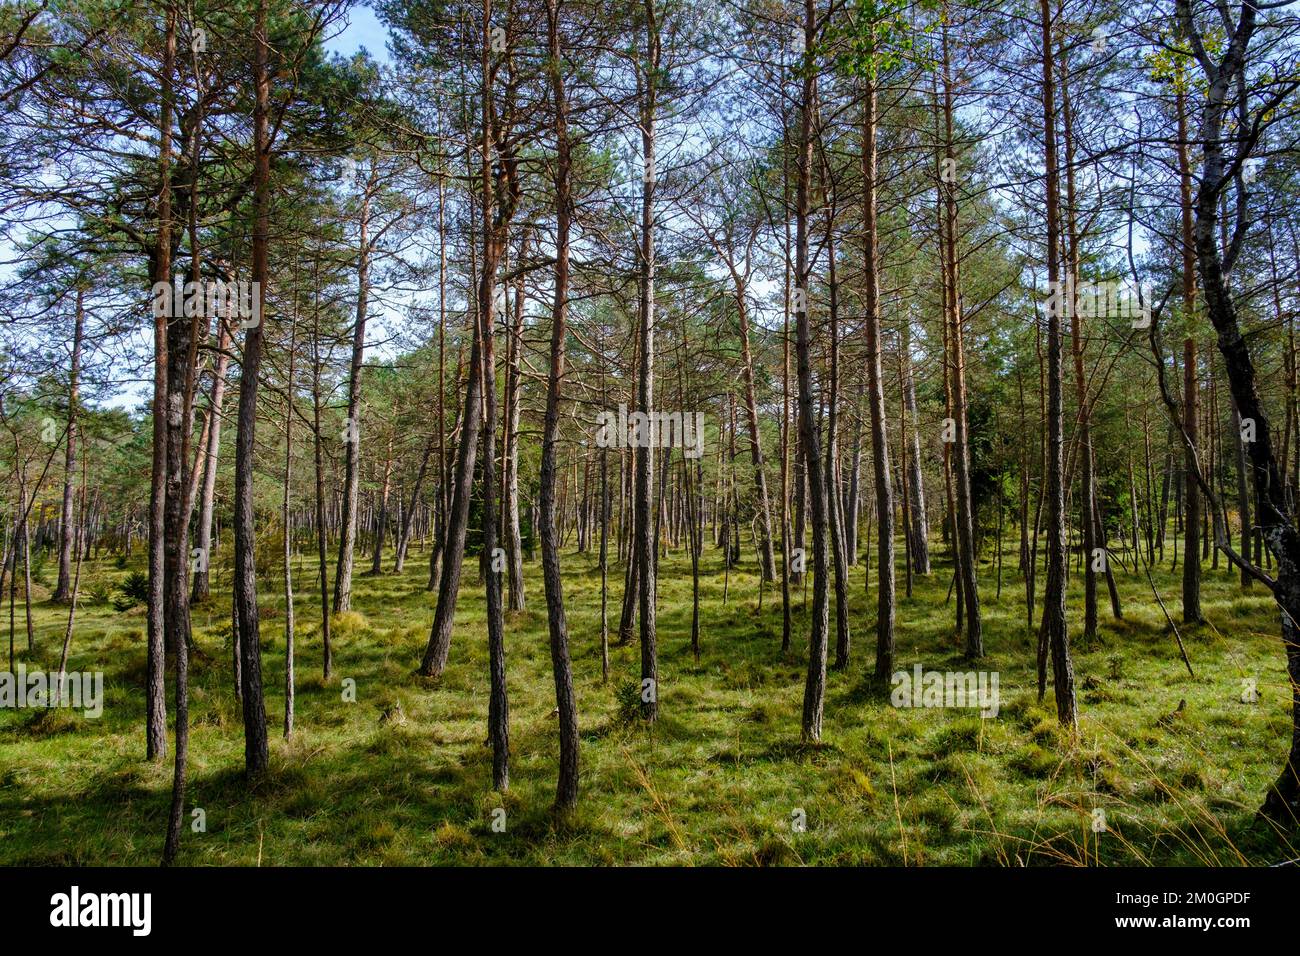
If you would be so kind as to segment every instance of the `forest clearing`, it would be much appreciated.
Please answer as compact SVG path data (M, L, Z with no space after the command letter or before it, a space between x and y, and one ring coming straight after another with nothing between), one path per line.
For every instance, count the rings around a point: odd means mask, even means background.
M1295 838L1253 818L1273 765L1284 758L1289 715L1285 667L1276 653L1275 616L1262 592L1243 595L1231 573L1206 575L1203 626L1182 631L1196 676L1188 676L1172 632L1150 600L1145 576L1119 575L1120 592L1136 606L1075 658L1083 705L1077 745L1059 732L1051 701L1036 701L1032 642L1025 636L1023 594L1008 573L1002 597L985 607L989 670L1000 671L1001 708L993 720L974 709L896 708L860 674L834 673L828 685L825 745L804 748L790 728L798 724L804 674L798 654L780 652L781 608L770 596L759 610L754 567L734 569L726 605L719 559L702 580L701 660L690 654L689 562L673 555L661 589L665 717L647 730L636 716L639 670L635 646L612 647L608 682L600 678L599 570L590 555L565 554L586 787L591 795L576 819L559 827L549 813L556 755L545 616L541 611L510 612L506 619L514 762L508 795L491 791L491 754L484 741L487 674L484 600L468 589L458 615L451 663L435 685L411 678L433 616L421 561L415 573L359 580L353 612L335 623L337 677L321 679L319 636L309 624L299 632L298 727L291 741L273 741L269 775L250 793L244 792L239 708L228 678L230 627L216 605L195 608L191 711L195 806L206 810L207 833L194 835L185 862L197 865L662 864L741 865L1263 865L1296 856ZM0 863L31 865L151 865L172 781L169 772L138 760L136 738L144 710L143 606L121 613L107 603L85 606L72 671L111 658L104 721L60 711L3 714ZM968 670L943 602L943 566L900 603L899 667ZM283 604L263 607L264 661L269 687L283 679ZM53 668L65 619L42 612L28 666ZM871 622L859 574L852 599L855 627ZM283 695L267 693L268 722L282 721ZM91 586L125 576L109 564L94 569ZM1165 569L1155 580L1169 593L1179 584ZM1107 833L1092 832L1096 809L1106 812ZM344 702L343 678L356 680L355 702ZM491 829L497 809L507 812L504 832ZM1258 681L1257 699L1242 696L1251 677ZM806 831L793 827L799 809L806 813Z

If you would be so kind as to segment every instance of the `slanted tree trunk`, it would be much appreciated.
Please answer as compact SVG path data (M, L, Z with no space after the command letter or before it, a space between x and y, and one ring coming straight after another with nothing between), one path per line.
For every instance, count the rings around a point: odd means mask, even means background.
M865 382L859 377L854 404L854 431L849 482L842 506L847 563L851 566L856 566L858 559L858 539L862 492L861 483L862 446L864 420L861 413L865 391Z
M763 582L775 582L775 563L773 551L771 511L760 439L750 337L750 325L746 297L746 284L734 264L730 264L735 292L741 344L742 374L744 386L746 420L750 439L750 455L753 472L759 523L759 558Z
M1278 562L1276 578L1270 584L1281 610L1281 629L1292 699L1292 731L1287 763L1266 797L1261 813L1282 825L1295 826L1300 817L1300 624L1300 534L1287 504L1283 470L1275 455L1271 427L1260 397L1254 360L1239 327L1235 301L1227 283L1239 245L1230 239L1224 252L1219 249L1218 203L1232 170L1238 190L1242 189L1241 165L1254 141L1228 140L1223 131L1231 94L1244 79L1248 47L1256 25L1257 8L1247 4L1240 8L1239 21L1226 40L1220 59L1212 60L1194 20L1190 0L1175 0L1181 34L1188 39L1209 83L1204 96L1198 140L1202 153L1202 166L1194 201L1196 263L1207 314L1215 330L1232 393L1241 419L1255 424L1255 439L1248 447L1256 494L1256 518L1266 545ZM1234 239L1247 225L1244 204L1239 205ZM1235 142L1235 155L1224 156L1224 142ZM1247 556L1226 552L1241 567ZM1185 447L1192 448L1191 435L1184 436Z
M76 558L70 595L68 619L62 644L58 674L55 686L55 707L60 706L66 681L67 665L76 616L80 576L84 558L83 549L76 545ZM86 496L88 466L87 457L83 449L81 464L81 485L76 515L77 527L84 538L87 521Z
M321 415L322 396L321 385L322 358L320 353L321 333L319 320L320 310L314 309L312 388L313 392L313 449L315 492L315 514L319 588L321 608L322 671L325 681L332 677L331 622L327 550L327 530L325 504L323 445Z
M191 603L195 604L208 601L211 595L210 570L212 555L213 521L223 410L231 340L229 324L224 317L218 317L217 353L212 389L209 401L208 424L206 431L206 448L203 458L203 476L199 502L198 545L201 557L192 574Z
M368 573L372 576L382 574L382 556L383 544L386 537L389 517L389 504L391 492L393 462L392 451L392 439L390 435L387 447L387 452L383 466L383 472L377 514L375 518L375 536L373 544L371 567Z
M480 424L480 375L472 372L466 382L464 403L460 418L461 433L457 446L455 466L450 488L451 495L438 578L438 595L433 625L419 671L422 676L439 676L445 666L449 652L462 567ZM469 361L470 369L478 368L481 362L479 333L475 332L472 337Z
M1250 555L1251 529L1251 516L1247 462L1247 444L1242 437L1242 422L1235 398L1229 391L1231 410L1231 425L1234 432L1233 442L1235 453L1237 506L1239 514L1240 533L1239 538L1240 550L1243 555ZM1247 569L1242 567L1240 580L1242 589L1250 589L1253 579Z
M903 341L900 346L903 369L903 387L905 395L906 415L910 418L911 430L906 466L909 498L911 554L912 566L916 574L927 575L931 572L928 542L929 530L921 462L920 425L910 353L910 337L908 327L904 325Z
M421 493L427 473L429 461L433 453L437 437L432 434L426 441L412 489L409 502L403 510L401 525L395 551L394 573L399 575L403 571L410 540L412 536Z
M501 147L506 131L498 130L493 91L494 78L499 64L493 60L489 0L485 0L481 62L483 80L482 135L479 174L482 193L483 255L477 274L477 292L473 306L475 318L453 486L439 579L438 596L430 637L418 672L423 676L440 676L448 659L456 609L483 411L483 368L484 330L492 330L496 277L505 252L508 229L518 197L518 184L514 177L515 156L508 155L492 158Z

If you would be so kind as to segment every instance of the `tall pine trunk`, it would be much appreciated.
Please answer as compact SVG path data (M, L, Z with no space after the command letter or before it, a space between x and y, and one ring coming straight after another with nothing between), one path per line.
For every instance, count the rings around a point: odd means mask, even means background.
M812 744L821 740L827 672L828 576L826 483L823 476L816 416L816 398L813 385L810 308L810 251L809 246L814 113L816 92L815 48L818 30L815 0L804 0L804 54L798 71L801 79L796 165L795 312L799 426L807 496L810 505L813 542L813 597L808 662L802 714L802 740Z
M579 783L579 746L576 698L574 690L560 568L560 548L555 516L556 459L565 357L565 328L569 279L569 237L572 213L571 164L564 63L559 20L561 0L547 0L548 44L550 59L550 81L557 151L554 181L556 204L556 256L550 354L540 474L539 507L544 590L547 607L549 638L559 723L560 760L555 803L556 811L567 814L576 806Z
M1055 88L1054 77L1054 22L1050 0L1040 0L1042 56L1042 102L1043 106L1046 174L1047 261L1049 289L1054 298L1048 309L1047 358L1047 433L1046 498L1048 507L1047 532L1047 576L1042 623L1044 641L1051 660L1057 713L1060 723L1076 729L1077 723L1073 668L1069 645L1065 602L1066 568L1065 512L1063 480L1062 333L1061 314L1064 308L1060 259L1059 178L1057 159Z
M360 460L360 401L369 295L370 252L369 223L373 188L377 171L373 165L362 201L359 228L357 269L358 287L350 365L347 416L343 437L345 444L345 462L342 523L334 584L333 612L339 613L350 609L356 535Z
M60 515L60 541L58 563L58 580L51 600L60 603L70 602L72 594L72 555L75 532L74 491L77 467L77 415L79 400L80 371L84 331L84 287L79 280L75 295L74 314L74 329L69 377L68 410L65 439L66 443L64 479Z
M875 82L868 79L863 97L863 137L861 162L863 182L864 250L864 290L867 384L877 518L877 602L875 680L879 683L887 682L894 669L895 621L894 496L890 465L882 365L881 321L878 267L877 203L877 94Z
M270 218L269 50L266 0L259 0L254 35L254 124L253 227L251 258L253 289L259 303L259 321L247 329L243 352L236 446L234 502L234 534L235 540L234 597L239 624L246 774L255 775L267 770L269 757L262 678L260 628L256 576L256 518L254 491L258 389L266 317L264 312L266 284L269 278L268 250Z
M655 243L654 205L656 178L656 119L660 42L655 0L644 0L645 60L641 78L640 124L644 170L641 202L639 339L641 361L638 380L638 407L647 414L654 413ZM658 714L658 678L656 616L656 582L654 468L654 429L651 425L650 440L635 451L635 497L636 509L635 548L639 566L637 578L637 605L641 651L641 714L646 721L654 721Z

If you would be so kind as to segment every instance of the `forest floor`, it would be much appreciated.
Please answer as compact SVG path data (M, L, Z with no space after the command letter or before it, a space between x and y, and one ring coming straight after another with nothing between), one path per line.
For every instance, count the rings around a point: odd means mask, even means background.
M662 864L1139 864L1265 864L1299 856L1300 835L1281 835L1254 814L1284 761L1290 729L1288 687L1275 607L1260 586L1246 592L1227 569L1204 570L1204 627L1180 628L1196 677L1189 675L1145 576L1116 568L1125 619L1112 620L1102 583L1100 641L1080 647L1082 575L1072 574L1069 615L1081 715L1077 742L1059 731L1052 696L1037 701L1034 641L1025 625L1024 588L1008 551L1000 599L989 559L980 568L986 659L965 663L945 597L952 570L943 557L906 599L900 573L896 668L999 672L1000 711L986 720L973 709L897 708L867 680L874 660L874 590L863 592L864 567L852 568L852 661L829 676L822 745L801 746L799 732L807 650L803 595L795 595L793 652L782 657L780 582L760 602L752 558L730 574L726 603L720 553L709 549L702 562L701 657L690 654L691 574L682 551L663 559L659 589L660 720L650 729L635 718L639 648L611 646L609 683L602 683L599 651L600 577L593 554L565 553L562 564L581 731L581 796L577 816L560 824L551 815L558 745L540 564L526 563L527 612L506 615L511 745L510 791L493 793L486 730L488 682L484 597L468 558L448 669L437 682L414 676L433 619L426 554L413 553L405 575L357 576L353 611L334 621L335 677L320 677L319 600L308 555L297 566L297 717L293 739L283 740L284 612L276 567L262 575L263 674L271 742L271 771L250 789L244 780L241 713L231 685L228 570L215 569L216 600L194 609L188 823L204 818L205 832L185 829L179 862L193 865ZM0 864L56 865L155 864L160 858L173 766L144 761L144 607L118 611L105 598L106 586L140 567L104 559L85 566L69 669L104 672L106 704L99 720L68 710L0 710ZM19 659L30 670L56 671L67 613L35 585L35 651L27 652L20 593L17 610ZM1154 581L1179 621L1179 579L1166 560ZM622 570L611 564L609 614L616 639ZM355 681L355 703L344 700L347 679ZM1242 702L1251 680L1258 701Z

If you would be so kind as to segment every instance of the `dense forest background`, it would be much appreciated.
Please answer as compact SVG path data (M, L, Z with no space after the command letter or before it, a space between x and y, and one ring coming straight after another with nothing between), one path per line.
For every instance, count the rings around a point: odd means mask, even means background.
M1266 863L1294 857L1300 798L1300 352L1300 20L1286 2L1050 0L636 0L375 0L13 0L0 6L0 580L9 674L104 675L103 716L70 709L62 689L35 708L0 695L0 860L12 862L421 863ZM357 18L383 25L386 51L340 54Z

